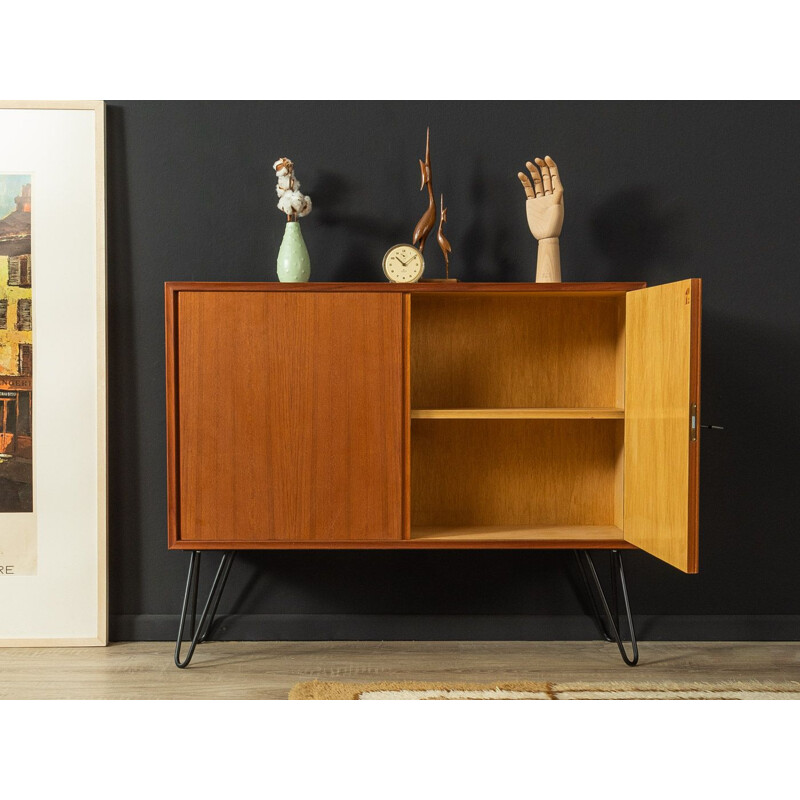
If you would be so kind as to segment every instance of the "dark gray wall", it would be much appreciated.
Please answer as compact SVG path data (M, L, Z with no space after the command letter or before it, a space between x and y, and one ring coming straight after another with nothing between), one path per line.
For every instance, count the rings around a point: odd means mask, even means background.
M565 186L566 219L561 244L563 275L569 281L645 280L651 285L695 276L704 279L702 421L725 426L725 432L704 432L701 458L700 575L685 576L643 553L627 554L629 586L644 638L796 638L800 630L800 531L798 527L798 376L800 372L799 272L800 162L795 151L800 112L796 103L444 102L111 102L108 106L110 597L112 639L173 637L189 555L166 550L163 282L169 280L273 280L284 219L275 207L273 160L289 155L316 207L303 226L315 281L382 281L381 256L390 244L408 240L424 207L417 160L424 152L425 126L431 126L435 190L447 196L453 275L471 281L525 281L534 276L535 247L526 225L523 191L515 175L532 156L550 154L557 160ZM564 638L593 636L571 554L555 552L300 552L242 553L229 579L218 636L232 638ZM431 275L443 268L435 243L426 251Z

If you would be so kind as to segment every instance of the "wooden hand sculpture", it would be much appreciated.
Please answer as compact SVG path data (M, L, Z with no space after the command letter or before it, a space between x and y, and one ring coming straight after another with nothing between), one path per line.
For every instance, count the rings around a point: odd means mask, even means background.
M547 155L544 160L540 158L535 159L536 165L530 162L525 163L533 180L533 184L523 172L519 172L518 176L523 185L527 197L526 206L527 218L531 232L538 242L536 282L561 282L559 239L564 217L563 188L556 163Z

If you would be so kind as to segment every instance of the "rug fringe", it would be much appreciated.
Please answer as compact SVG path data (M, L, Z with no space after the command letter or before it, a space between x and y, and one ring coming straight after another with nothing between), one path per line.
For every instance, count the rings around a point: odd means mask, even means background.
M461 683L404 681L396 682L336 682L315 680L296 684L289 692L289 700L358 700L364 694L403 692L447 693L451 692L492 693L484 699L494 699L498 692L531 694L533 699L695 699L742 699L751 695L763 695L765 699L800 699L800 682L790 681L780 683L740 680L728 681L666 681L542 682L525 681L488 683Z

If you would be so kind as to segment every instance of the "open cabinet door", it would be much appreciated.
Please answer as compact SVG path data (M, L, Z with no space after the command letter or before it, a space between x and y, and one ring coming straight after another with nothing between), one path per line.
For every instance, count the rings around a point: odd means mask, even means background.
M626 301L625 442L623 522L624 539L683 571L693 573L698 571L698 501L701 280L689 280L628 292Z

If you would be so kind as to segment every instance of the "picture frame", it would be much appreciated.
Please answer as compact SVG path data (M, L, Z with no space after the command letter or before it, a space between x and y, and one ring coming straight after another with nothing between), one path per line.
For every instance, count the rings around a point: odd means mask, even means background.
M106 316L106 258L105 103L101 101L0 101L0 609L0 646L102 646L108 643Z

